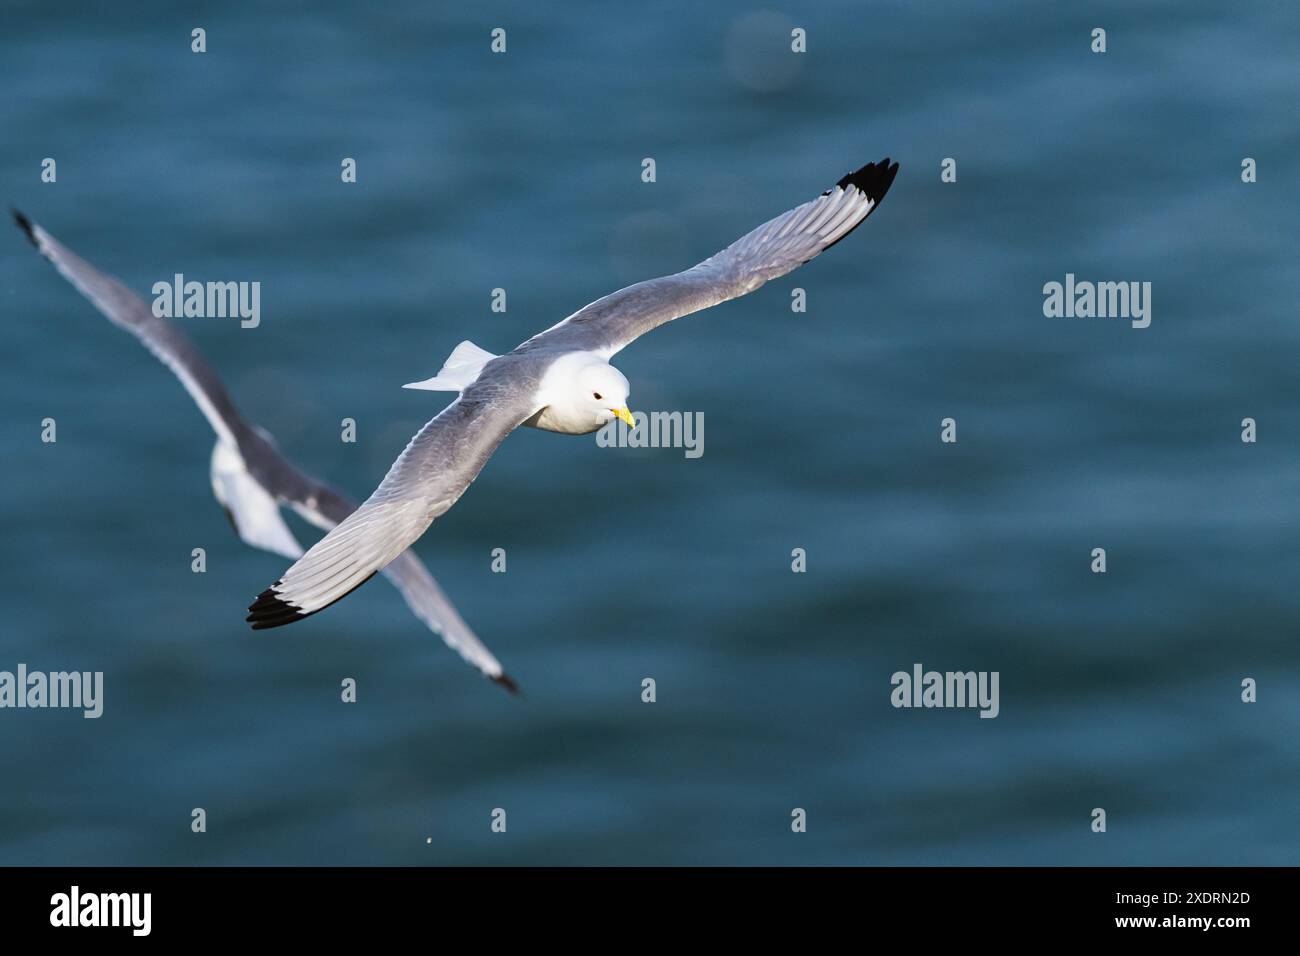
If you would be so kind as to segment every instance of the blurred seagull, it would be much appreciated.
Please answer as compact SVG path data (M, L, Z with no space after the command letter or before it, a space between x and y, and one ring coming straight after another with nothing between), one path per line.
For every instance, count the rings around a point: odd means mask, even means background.
M627 404L630 384L608 360L637 338L664 323L751 292L769 280L784 275L841 241L876 209L896 176L898 165L887 158L854 171L818 197L767 222L712 257L683 272L633 285L596 301L500 357L462 341L435 377L404 387L457 392L457 398L418 432L367 501L310 549L248 608L253 629L276 627L302 619L338 601L386 567L458 500L502 441L520 425L566 434L590 434L616 418L635 425Z
M112 322L130 332L176 374L217 434L209 468L213 491L239 537L248 544L293 560L304 553L280 514L279 507L286 504L312 524L329 531L357 510L356 502L300 470L278 448L267 431L243 419L218 376L186 335L166 318L154 315L150 307L118 280L99 271L67 249L42 228L15 210L13 215L32 243L78 291ZM472 631L418 557L407 551L394 554L384 571L417 617L481 673L515 693L518 689L499 662Z

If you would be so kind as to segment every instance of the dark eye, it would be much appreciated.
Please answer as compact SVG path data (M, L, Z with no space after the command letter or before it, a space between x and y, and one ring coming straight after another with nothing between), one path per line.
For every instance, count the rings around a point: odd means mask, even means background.
M603 399L602 398L601 394L597 392L594 392L593 395L594 399L599 400Z

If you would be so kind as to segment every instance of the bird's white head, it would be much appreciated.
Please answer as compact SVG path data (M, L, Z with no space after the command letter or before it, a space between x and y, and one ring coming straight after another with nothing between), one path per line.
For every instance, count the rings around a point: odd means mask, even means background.
M542 385L545 406L532 424L542 429L570 434L584 434L596 431L615 419L620 419L635 428L635 421L628 407L630 386L625 376L601 357L588 353L573 353L559 358L547 372Z

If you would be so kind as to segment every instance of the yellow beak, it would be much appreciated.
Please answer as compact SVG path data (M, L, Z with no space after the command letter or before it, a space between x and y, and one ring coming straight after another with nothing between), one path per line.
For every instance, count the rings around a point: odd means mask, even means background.
M635 429L637 424L635 419L626 405L612 410L615 416L628 425L629 429Z

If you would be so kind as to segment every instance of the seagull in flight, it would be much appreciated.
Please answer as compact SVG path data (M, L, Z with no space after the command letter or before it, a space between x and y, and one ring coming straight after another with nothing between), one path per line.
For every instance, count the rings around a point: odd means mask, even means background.
M150 307L117 279L103 273L67 249L37 224L15 210L14 217L36 249L110 321L130 332L175 373L218 436L211 457L210 475L213 492L239 537L249 545L295 561L305 553L280 515L280 506L288 506L312 524L327 531L337 526L358 508L356 502L301 470L280 451L269 432L244 420L215 371L180 328L165 318L154 315ZM403 597L414 615L485 676L515 693L518 687L467 624L416 554L404 549L391 555L383 571Z
M877 208L898 172L888 158L853 171L819 196L767 222L718 253L686 271L632 285L588 305L504 355L496 355L462 341L433 378L406 387L459 393L455 399L415 435L371 496L309 550L253 602L246 619L257 630L299 621L342 599L399 556L462 496L502 441L520 425L566 434L591 434L616 418L636 424L627 404L630 383L608 359L642 335L667 322L752 292L769 280L787 274L845 238Z

